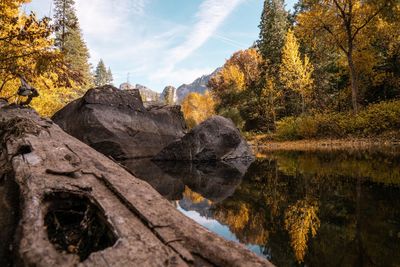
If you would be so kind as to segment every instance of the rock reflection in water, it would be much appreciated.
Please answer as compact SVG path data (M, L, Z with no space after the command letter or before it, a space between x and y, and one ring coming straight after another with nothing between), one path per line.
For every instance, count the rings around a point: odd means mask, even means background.
M266 154L252 163L245 174L232 166L202 166L186 164L164 163L157 165L149 161L136 165L135 173L146 180L160 192L172 200L178 200L177 207L185 214L226 238L243 243L255 252L266 257L278 266L400 266L400 157L398 151L337 151L335 152L277 152ZM131 166L136 164L129 161L127 166Z
M146 181L162 195L170 200L181 200L187 187L192 191L213 202L220 202L233 194L236 188L240 183L246 169L241 163L239 170L236 165L218 162L219 163L200 163L164 161L154 162L149 159L135 159L122 162L122 164L138 177Z

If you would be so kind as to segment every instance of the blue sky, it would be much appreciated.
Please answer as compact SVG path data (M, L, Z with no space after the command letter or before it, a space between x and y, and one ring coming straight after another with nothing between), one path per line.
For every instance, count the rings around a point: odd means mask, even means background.
M172 85L176 87L184 83L189 83L204 74L208 74L218 67L223 65L234 51L249 48L258 37L259 30L258 26L264 0L75 0L77 13L85 40L90 51L91 62L95 67L100 58L104 59L106 65L111 67L114 77L114 84L118 86L127 80L128 73L132 84L142 84L160 92L167 85ZM35 11L39 16L50 15L52 0L33 0L25 9ZM296 0L286 1L287 8L291 8Z

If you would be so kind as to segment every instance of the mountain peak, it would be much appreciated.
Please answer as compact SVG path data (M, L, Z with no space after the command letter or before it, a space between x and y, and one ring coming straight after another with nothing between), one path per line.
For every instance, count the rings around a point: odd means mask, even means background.
M207 85L210 79L219 72L221 68L218 68L210 74L208 75L204 75L198 78L190 84L183 84L177 88L177 99L178 103L182 102L182 101L189 93L194 92L203 94L207 89Z

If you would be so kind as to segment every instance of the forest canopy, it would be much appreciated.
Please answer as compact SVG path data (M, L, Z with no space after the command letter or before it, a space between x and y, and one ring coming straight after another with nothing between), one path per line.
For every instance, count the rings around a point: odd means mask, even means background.
M234 53L226 62L220 71L209 81L209 88L216 101L216 112L232 118L239 128L245 131L275 132L277 125L291 127L295 126L288 118L307 117L316 127L320 127L312 120L322 114L357 113L365 109L370 105L384 101L395 101L394 104L379 106L392 108L386 113L398 114L400 111L398 101L400 94L400 1L385 0L373 1L349 0L301 0L296 4L292 15L284 9L284 0L266 0L259 25L260 31L259 39L255 43L254 47ZM366 127L372 128L375 123L372 118L379 120L378 116L372 115L366 118ZM329 115L324 117L328 124L334 117ZM399 128L398 124L394 123L389 130ZM318 129L319 133L323 135L324 129ZM342 131L351 132L351 128Z
M335 124L335 118L349 114L367 114L376 108L367 109L370 105L386 102L379 107L391 107L385 114L398 114L400 90L400 4L398 0L363 1L359 0L299 0L291 13L285 10L284 0L265 0L259 24L259 36L252 47L235 52L208 82L208 93L202 95L190 94L183 101L183 110L190 126L194 126L213 114L218 114L232 119L242 131L275 133L278 127L281 132L289 132L296 127L295 121L308 121L311 131L318 132L318 136L324 136L323 125ZM30 0L0 1L0 96L13 102L22 77L39 91L39 95L31 104L42 116L49 116L75 98L80 96L90 87L113 83L113 76L110 68L101 59L93 71L89 61L90 57L76 13L74 0L54 0L54 18L39 18L33 13L25 13L22 8ZM377 124L374 120L380 117L378 113L365 117L365 126L370 128ZM386 130L399 129L397 123L390 123ZM348 128L340 131L348 133L360 132ZM324 117L324 124L315 120ZM299 139L307 135L297 134Z

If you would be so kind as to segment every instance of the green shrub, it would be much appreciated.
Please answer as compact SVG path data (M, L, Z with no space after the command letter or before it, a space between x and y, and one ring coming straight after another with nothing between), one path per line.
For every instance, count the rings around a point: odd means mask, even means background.
M376 104L371 104L357 114L353 114L352 112L334 113L321 114L321 113L308 116L292 117L286 117L277 122L276 137L281 140L289 140L331 137L336 138L341 137L356 136L361 137L377 135L387 131L400 130L400 100L397 101L383 102Z
M294 117L285 117L276 123L276 135L278 139L283 140L292 140L299 139L302 137L298 134L297 119Z
M229 109L224 109L218 113L220 114L218 115L231 119L236 126L237 127L241 130L243 129L245 122L241 116L239 110L236 108L227 108Z
M308 116L303 116L298 118L297 125L297 133L303 138L313 138L317 136L318 130L318 125L319 121L314 117Z

